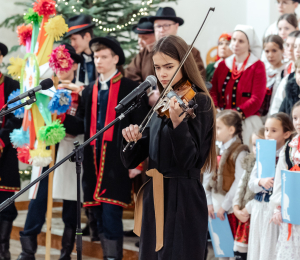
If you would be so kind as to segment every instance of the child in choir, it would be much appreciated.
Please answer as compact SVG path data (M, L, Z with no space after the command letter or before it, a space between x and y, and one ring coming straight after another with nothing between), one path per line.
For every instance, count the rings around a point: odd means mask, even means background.
M267 82L266 90L266 94L262 105L260 111L261 116L263 116L263 121L267 120L266 119L266 115L269 114L269 109L273 101L275 94L280 83L283 78L284 74L285 65L283 64L284 44L282 38L277 35L269 35L264 41L264 51L266 55L268 62L271 66L266 66Z
M296 38L299 34L300 33L299 30L297 30L292 32L288 35L288 36L285 42L284 50L284 54L285 58L289 61L286 64L284 75L284 76L288 75L294 71L294 64L295 60L294 51L294 46Z
M278 87L276 92L272 103L270 107L270 115L274 114L279 112L280 107L286 95L286 86L289 80L293 79L295 76L295 61L300 58L300 31L296 31L290 34L294 36L288 37L287 41L285 45L287 46L287 43L290 42L290 44L294 42L293 48L293 52L294 60L296 60L292 62L292 68L290 74L284 77Z
M279 156L279 161L276 169L276 173L274 187L274 192L271 198L270 203L271 209L275 211L271 221L280 226L279 231L279 235L278 242L276 248L276 260L296 260L300 259L300 225L290 224L282 222L281 205L281 199L282 195L281 188L281 170L294 170L299 171L300 156L299 149L300 125L300 100L293 107L292 112L293 124L297 134L290 142L287 142L286 146L282 150Z
M228 218L233 235L234 237L236 232L238 223L237 219L233 213L232 202L234 196L240 179L243 173L242 162L244 158L249 150L247 146L242 143L242 119L238 112L231 110L225 110L217 114L216 124L217 130L216 134L217 141L218 169L214 172L210 173L206 172L204 174L204 181L203 185L206 192L209 216L214 219L215 217L214 213L217 213L217 217L224 221L225 218L224 214L227 213ZM219 258L222 259L230 259L228 258Z
M282 112L286 113L291 116L291 112L292 108L296 102L297 103L300 99L300 59L298 59L295 63L295 77L289 80L286 86L285 91L285 97L280 107L279 111Z
M272 193L271 191L274 183L274 177L266 178L260 178L258 175L258 167L256 162L251 174L248 185L251 191L255 193L254 199L247 203L245 207L242 211L246 214L251 214L251 221L248 245L248 253L247 260L274 260L277 240L278 239L279 229L275 224L270 222L273 212L269 204L269 200ZM285 143L290 137L293 130L293 125L288 115L281 113L277 113L268 118L265 124L265 139L270 140L276 140L276 162L280 152L282 150Z
M285 41L290 33L296 30L298 30L298 22L297 18L295 14L283 14L278 20L277 27L278 25L278 35Z
M236 259L247 260L248 243L250 223L249 214L245 214L242 210L245 208L246 204L254 198L255 194L256 193L252 192L248 186L248 184L252 170L255 164L256 158L256 139L264 139L264 132L265 130L263 126L256 132L252 134L251 139L252 153L247 154L244 158L242 162L242 167L244 170L243 174L239 182L237 190L233 200L233 208L235 216L238 218L238 226L234 240L234 251Z

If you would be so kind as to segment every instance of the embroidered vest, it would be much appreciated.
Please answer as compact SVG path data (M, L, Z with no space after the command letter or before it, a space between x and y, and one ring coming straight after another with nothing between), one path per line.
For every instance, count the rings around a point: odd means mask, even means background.
M254 198L255 194L255 193L251 191L248 185L253 167L254 167L256 160L255 156L253 154L249 154L243 159L242 163L242 167L245 171L242 177L241 182L242 180L242 185L238 194L238 199L239 197L238 204L238 205L241 211L245 206L245 205Z
M247 145L242 144L240 139L237 139L229 148L225 150L221 157L217 171L215 171L210 180L207 186L207 190L212 190L217 193L223 194L224 195L230 190L231 186L235 179L235 166L236 160L241 151L245 151L249 152L249 149ZM219 154L219 149L217 146L217 154Z

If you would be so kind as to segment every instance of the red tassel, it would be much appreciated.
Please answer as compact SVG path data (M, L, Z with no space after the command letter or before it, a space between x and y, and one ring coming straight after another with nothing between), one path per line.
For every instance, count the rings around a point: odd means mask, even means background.
M292 230L292 224L289 223L288 226L288 236L287 240L288 242L291 236Z

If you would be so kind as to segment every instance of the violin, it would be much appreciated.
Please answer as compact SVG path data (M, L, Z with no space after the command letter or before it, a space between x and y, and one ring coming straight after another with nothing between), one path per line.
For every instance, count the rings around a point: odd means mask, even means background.
M193 100L196 94L195 90L193 89L192 84L187 80L185 80L177 86L176 90L172 90L167 93L167 95L163 98L155 105L154 110L158 115L160 117L165 117L170 118L169 110L170 106L170 102L171 98L175 96L177 101L182 109L183 111L180 115L180 116L185 113L186 113L186 117L188 117L195 118L196 116L194 113L194 111L198 106Z

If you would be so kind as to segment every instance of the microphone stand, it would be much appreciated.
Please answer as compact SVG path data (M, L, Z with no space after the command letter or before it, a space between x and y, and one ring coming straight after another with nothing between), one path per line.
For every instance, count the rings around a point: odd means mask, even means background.
M77 217L76 242L77 260L82 260L82 241L81 218L81 206L80 185L81 165L84 158L83 153L83 149L92 141L102 134L107 130L118 122L125 118L129 113L141 106L141 99L145 92L140 95L133 101L129 108L118 117L102 129L98 131L95 135L91 137L82 144L80 145L78 141L74 142L75 149L68 155L60 161L50 168L29 184L11 197L6 200L0 204L0 212L2 211L16 200L20 196L34 185L49 175L53 171L61 165L68 160L76 163L77 185ZM13 111L21 106L20 105L6 111ZM26 102L21 105L25 106Z

